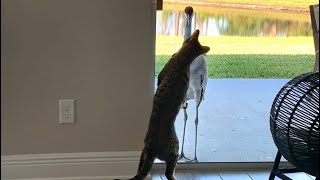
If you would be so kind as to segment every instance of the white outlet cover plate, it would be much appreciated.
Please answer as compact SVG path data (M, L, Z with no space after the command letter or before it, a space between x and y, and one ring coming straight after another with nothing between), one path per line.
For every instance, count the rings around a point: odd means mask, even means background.
M71 99L67 99L63 100L59 100L59 123L62 124L66 124L64 123L70 124L75 123L75 100Z

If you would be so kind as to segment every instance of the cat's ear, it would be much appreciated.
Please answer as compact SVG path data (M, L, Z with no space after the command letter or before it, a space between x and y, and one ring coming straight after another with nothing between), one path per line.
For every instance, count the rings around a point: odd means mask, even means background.
M201 49L202 47L202 54L204 54L210 51L210 47L206 46L202 46Z

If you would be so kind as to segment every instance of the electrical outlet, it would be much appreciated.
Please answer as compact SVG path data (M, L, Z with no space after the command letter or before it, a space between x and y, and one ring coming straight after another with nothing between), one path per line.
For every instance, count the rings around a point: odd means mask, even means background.
M68 123L72 123L71 124L75 122L75 101L73 100L59 100L59 112L60 116L59 120L60 124Z

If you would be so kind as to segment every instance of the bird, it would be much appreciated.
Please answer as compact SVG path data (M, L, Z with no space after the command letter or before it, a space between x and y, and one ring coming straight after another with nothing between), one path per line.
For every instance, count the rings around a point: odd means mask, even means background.
M190 67L190 79L189 86L187 92L185 101L182 106L184 113L184 121L183 136L181 152L179 156L179 160L184 158L189 162L199 162L197 156L197 144L198 128L199 120L198 113L199 107L201 103L204 98L206 88L208 79L208 75L207 66L205 60L204 55L199 55L192 63ZM186 125L188 118L187 109L188 105L187 101L192 99L196 100L195 101L196 107L196 115L194 123L195 123L195 139L194 158L192 159L187 158L184 153L184 147L185 135ZM191 33L191 26L192 18L194 14L193 9L191 6L187 6L184 11L185 19L186 17L186 22L184 36L184 41L190 37Z

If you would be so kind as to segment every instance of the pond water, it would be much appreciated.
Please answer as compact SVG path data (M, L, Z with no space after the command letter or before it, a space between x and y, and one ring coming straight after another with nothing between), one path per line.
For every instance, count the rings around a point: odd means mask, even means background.
M199 29L202 36L266 36L277 37L300 36L312 36L311 25L309 15L309 13L300 13L300 14L265 11L238 9L230 9L211 7L213 8L208 8L204 11L198 11L194 8L195 13L192 20L192 25L193 29ZM157 24L156 31L157 35L174 35L183 36L185 23L184 8L169 9L165 9L162 11L157 11Z

